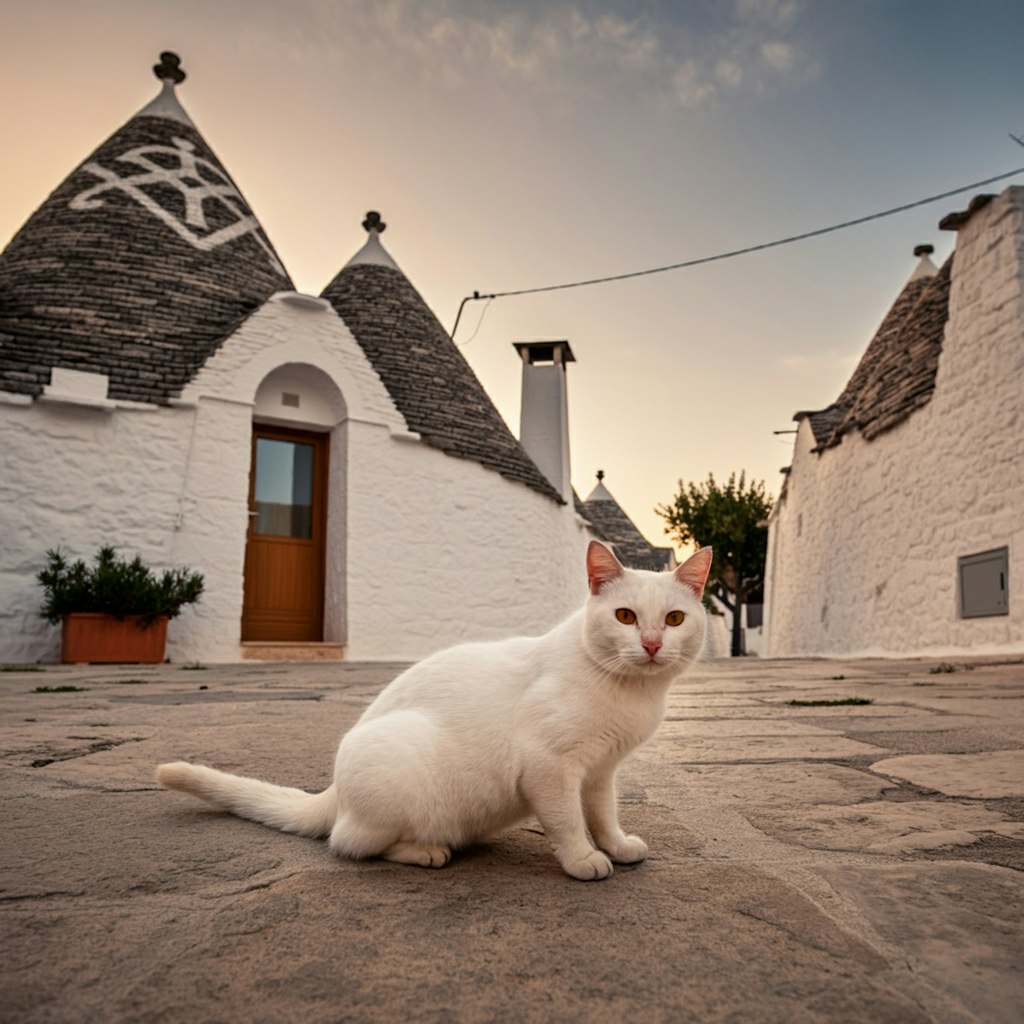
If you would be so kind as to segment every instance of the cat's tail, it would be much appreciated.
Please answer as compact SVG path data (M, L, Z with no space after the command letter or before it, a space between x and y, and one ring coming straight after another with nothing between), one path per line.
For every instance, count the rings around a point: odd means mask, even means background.
M180 762L161 764L156 770L156 781L163 787L182 791L200 798L214 807L283 831L310 837L324 837L331 831L338 814L336 793L334 785L318 795L293 788L278 786L255 779L233 775L203 766Z

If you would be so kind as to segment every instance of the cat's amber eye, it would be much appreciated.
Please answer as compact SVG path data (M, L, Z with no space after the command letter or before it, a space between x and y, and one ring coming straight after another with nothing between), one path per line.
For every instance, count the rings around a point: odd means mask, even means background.
M685 619L685 613L679 610L674 610L669 612L665 620L666 624L673 627L681 625Z
M617 619L621 624L630 625L635 623L637 619L636 613L627 608L618 608L615 613Z

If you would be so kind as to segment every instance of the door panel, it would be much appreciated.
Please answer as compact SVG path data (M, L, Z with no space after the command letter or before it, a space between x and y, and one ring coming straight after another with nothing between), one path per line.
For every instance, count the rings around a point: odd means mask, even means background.
M249 528L246 549L242 641L318 641L322 639L326 493L328 445L326 435L258 426L254 426L249 503Z

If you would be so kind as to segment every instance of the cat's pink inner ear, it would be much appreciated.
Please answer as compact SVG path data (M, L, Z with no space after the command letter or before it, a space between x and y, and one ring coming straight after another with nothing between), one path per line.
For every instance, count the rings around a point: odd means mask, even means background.
M702 597L707 578L712 564L713 550L709 547L703 547L676 569L675 574L678 581L692 591L698 598Z
M604 584L622 575L623 567L613 553L601 543L596 541L591 541L587 553L587 566L589 586L592 594L597 594Z

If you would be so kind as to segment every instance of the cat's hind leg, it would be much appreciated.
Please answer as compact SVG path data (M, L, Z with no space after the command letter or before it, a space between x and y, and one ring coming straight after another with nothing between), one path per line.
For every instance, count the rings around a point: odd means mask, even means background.
M397 863L410 864L424 867L437 868L445 867L450 861L452 854L451 849L447 846L406 841L398 841L391 846L381 855L387 860Z
M336 762L336 782L343 810L331 832L330 847L336 854L354 858L379 857L398 863L437 868L444 867L451 859L451 826L446 824L444 787L437 786L438 731L428 717L417 711L399 710L357 725L342 741Z
M381 856L396 843L397 837L395 830L386 826L377 827L356 821L351 813L342 813L334 824L329 837L329 847L336 856L359 860Z
M379 857L393 862L433 868L442 868L448 864L452 855L452 849L445 845L397 839L393 829L372 827L356 822L351 814L343 814L336 822L331 832L329 842L330 849L338 856L354 859Z

